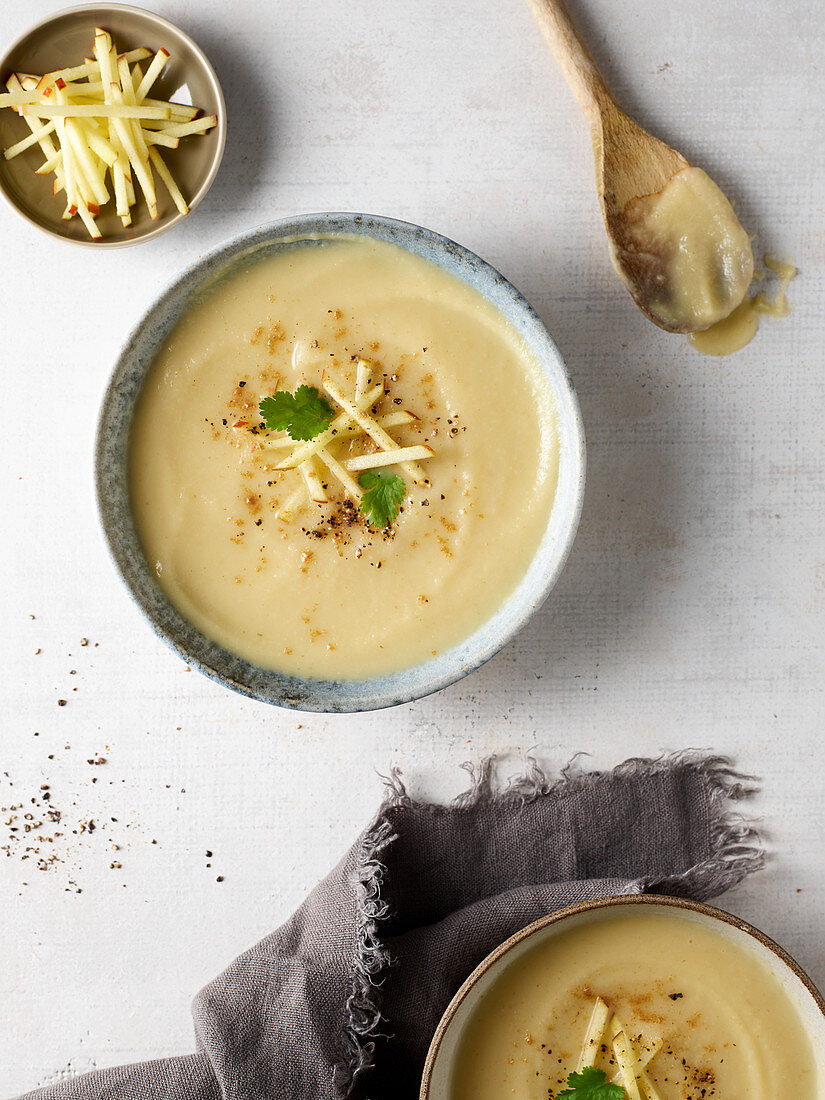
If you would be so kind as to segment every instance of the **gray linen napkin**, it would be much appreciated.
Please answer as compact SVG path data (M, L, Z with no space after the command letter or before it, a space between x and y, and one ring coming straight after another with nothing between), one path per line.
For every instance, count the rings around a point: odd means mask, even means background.
M764 857L751 826L730 815L730 803L754 791L726 760L690 752L655 760L629 760L610 773L583 773L574 765L552 783L531 760L529 772L502 787L494 782L492 761L484 761L469 790L447 808L410 799L397 773L387 780L388 794L374 821L286 924L241 956L194 999L194 1019L198 1053L96 1072L28 1093L26 1100L377 1100L414 1100L425 1055L439 1018L461 981L499 942L538 917L572 903L605 895L652 892L707 899L718 895L762 864Z

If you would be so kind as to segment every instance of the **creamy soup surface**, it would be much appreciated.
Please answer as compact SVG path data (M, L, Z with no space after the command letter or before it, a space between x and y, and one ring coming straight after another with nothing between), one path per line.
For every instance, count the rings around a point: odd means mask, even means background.
M688 331L707 328L727 317L743 299L753 276L753 257L750 239L738 220L728 199L710 177L699 168L687 167L673 176L661 192L633 200L625 213L630 225L628 248L652 259L647 290L649 309L664 326Z
M663 1044L644 1070L661 1100L773 1100L785 1096L800 1100L818 1100L823 1094L822 1071L796 1005L755 954L672 909L665 913L603 914L546 941L518 958L488 990L469 1020L458 1050L451 1085L451 1100L549 1100L566 1088L566 1075L575 1071L596 996L603 997L622 1024L638 1053L659 1039ZM595 1065L612 1081L618 1070L607 1039L599 1049Z
M201 631L228 650L257 664L289 673L335 679L359 678L412 666L462 641L497 609L524 575L545 530L556 490L558 467L556 412L552 392L540 366L502 315L479 294L434 265L396 246L359 237L338 236L295 245L251 265L215 286L177 325L148 374L137 405L130 443L131 507L144 552L167 596ZM312 503L307 494L286 520L277 513L303 487L300 471L274 469L287 450L265 450L258 404L266 395L308 384L322 390L326 370L353 396L359 356L387 391L371 409L377 418L407 409L415 419L390 431L399 446L428 444L435 454L421 466L430 484L405 478L406 496L396 522L386 531L376 529L345 503L346 493L324 467L329 503ZM340 463L375 448L364 435L330 445Z

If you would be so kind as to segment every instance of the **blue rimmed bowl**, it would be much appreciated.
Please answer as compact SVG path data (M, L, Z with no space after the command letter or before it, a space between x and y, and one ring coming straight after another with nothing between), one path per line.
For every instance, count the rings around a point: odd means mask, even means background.
M96 490L100 517L111 556L132 597L157 634L189 664L225 686L266 703L305 711L350 712L373 710L408 702L442 689L479 667L501 649L524 625L545 600L560 575L575 536L581 510L585 479L585 444L578 403L569 375L554 341L526 300L498 271L456 243L423 227L377 216L346 213L325 213L288 218L250 231L211 252L184 271L143 316L126 341L105 394L98 424L95 459ZM203 290L252 261L313 235L342 233L368 236L403 247L464 281L490 301L517 331L542 366L553 391L558 414L559 472L556 494L546 530L524 577L496 612L460 644L424 662L401 671L358 680L337 681L289 675L261 667L232 654L205 636L170 603L145 559L130 510L128 478L129 439L134 410L146 374L179 320Z

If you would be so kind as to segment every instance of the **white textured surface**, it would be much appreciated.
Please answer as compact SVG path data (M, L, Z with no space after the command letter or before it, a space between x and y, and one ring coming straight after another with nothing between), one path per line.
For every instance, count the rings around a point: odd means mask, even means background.
M821 9L814 0L719 5L711 0L573 0L572 6L618 95L638 119L714 174L764 248L790 254L800 266L791 319L767 323L749 349L725 361L706 360L645 322L610 272L592 185L589 141L575 107L522 0L323 1L311 4L166 0L153 6L191 33L212 58L228 97L230 133L223 169L208 199L183 227L143 247L99 254L50 241L2 208L3 512L3 693L0 804L30 799L45 782L67 825L60 862L44 873L18 855L0 861L0 1096L9 1096L66 1072L191 1049L190 996L238 952L281 921L349 843L380 798L379 772L399 763L416 791L445 797L462 787L461 761L502 752L505 774L530 747L552 768L584 749L598 765L685 746L712 746L763 777L763 793L754 805L773 855L769 868L725 898L725 904L777 937L824 983L823 658L825 654L825 529L823 321L823 152L818 69L822 63ZM238 231L292 212L351 208L399 216L447 233L498 266L533 302L556 337L578 388L589 440L589 484L580 534L561 584L529 628L485 669L433 699L366 717L305 717L246 702L185 669L140 620L105 557L92 502L91 443L98 402L122 337L157 292L184 264ZM9 41L53 5L20 0L3 8L0 33ZM91 815L99 826L92 835L70 833Z

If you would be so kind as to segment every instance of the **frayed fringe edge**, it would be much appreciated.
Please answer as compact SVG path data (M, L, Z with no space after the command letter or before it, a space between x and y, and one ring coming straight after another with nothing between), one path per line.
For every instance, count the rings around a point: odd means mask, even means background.
M721 895L755 871L763 867L766 859L758 831L751 823L731 811L730 803L749 797L759 791L755 778L734 772L727 757L698 757L694 753L688 765L702 772L709 785L708 802L711 854L708 859L677 875L639 880L631 886L631 891L641 893L659 893L702 901Z
M348 1096L358 1076L371 1066L382 1017L377 994L381 984L380 974L391 964L390 952L380 939L379 924L389 913L381 891L386 869L379 856L398 837L386 813L400 808L436 813L474 809L483 804L522 805L561 790L570 793L606 780L656 775L679 768L699 772L708 783L711 857L678 875L636 880L628 884L627 893L660 893L703 901L721 894L764 865L765 855L754 827L730 811L729 804L757 793L757 778L736 772L728 758L692 749L653 758L631 758L608 771L583 771L580 755L573 758L557 780L550 780L533 756L527 758L527 772L500 785L495 770L497 758L491 755L477 764L462 764L472 780L469 788L446 806L410 798L398 767L383 778L387 794L373 826L364 835L358 854L354 876L357 905L357 948L350 994L346 1002L345 1058L335 1074L338 1096Z
M380 974L391 962L390 954L379 934L379 922L388 916L389 907L382 897L382 887L386 868L380 858L382 852L398 838L382 808L374 824L364 835L358 853L354 875L356 902L356 953L349 994L345 1007L345 1057L336 1070L336 1085L339 1096L348 1096L357 1077L372 1064L376 1039L380 1037L381 1014L377 1001L377 991L381 985Z
M503 786L498 780L495 769L498 758L494 755L485 758L478 765L468 762L461 765L471 778L471 786L446 805L415 800L409 796L399 769L393 768L389 776L383 778L387 794L382 809L407 808L442 813L454 810L470 810L481 804L525 804L543 796L562 791L573 793L583 788L608 780L661 774L679 768L700 772L709 780L712 790L719 793L722 800L740 800L758 791L757 778L736 772L727 757L710 755L704 750L689 749L652 758L631 758L607 771L584 771L581 761L586 754L577 754L562 771L558 779L550 780L533 756L526 757L527 769L524 774L510 778Z

